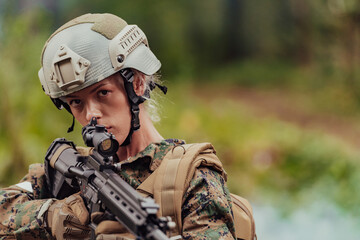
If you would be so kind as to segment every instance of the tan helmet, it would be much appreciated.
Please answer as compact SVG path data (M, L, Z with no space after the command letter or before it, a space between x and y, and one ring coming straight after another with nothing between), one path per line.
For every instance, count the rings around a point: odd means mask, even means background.
M147 75L152 75L160 69L161 63L151 51L146 37L142 30L136 25L128 25L123 19L111 14L85 14L68 22L53 33L47 41L43 49L41 60L42 67L39 72L39 76L43 89L53 100L67 95L80 90L96 83L123 69L135 69Z
M134 91L132 82L134 75L132 68L147 75L153 75L162 67L160 62L151 51L146 37L142 30L136 25L128 25L123 19L111 14L85 14L68 22L53 33L47 41L43 49L41 60L42 67L39 71L39 77L44 91L51 99L58 109L64 108L71 113L69 105L64 101L62 97L85 88L98 82L118 72L124 80L124 86L129 100L131 115L131 124L129 133L122 146L129 144L131 139L132 133L140 128L139 111L139 105L143 102L150 96L148 91L142 96L137 96ZM166 93L167 88L163 86L153 83ZM72 131L74 126L74 121L68 132ZM150 91L155 87L150 84Z

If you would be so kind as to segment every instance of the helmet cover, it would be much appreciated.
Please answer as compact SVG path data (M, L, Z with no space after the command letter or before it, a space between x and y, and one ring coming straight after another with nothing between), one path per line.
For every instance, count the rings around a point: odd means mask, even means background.
M151 75L157 72L161 66L160 62L149 48L148 42L145 35L137 25L128 25L123 19L111 14L85 14L68 22L53 33L47 41L43 49L41 60L42 67L39 72L39 77L45 93L52 98L59 98L83 89L100 81L123 69L132 68L137 70L147 75Z

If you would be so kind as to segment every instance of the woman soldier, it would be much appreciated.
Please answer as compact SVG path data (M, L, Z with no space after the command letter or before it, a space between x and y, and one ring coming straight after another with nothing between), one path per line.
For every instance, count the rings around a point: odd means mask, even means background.
M105 126L108 132L112 133L121 145L116 155L121 164L119 175L135 189L157 169L168 151L185 142L175 139L164 139L153 125L151 117L143 102L150 97L150 92L157 86L165 92L165 88L159 85L156 75L161 66L160 62L151 51L145 34L135 25L129 25L122 19L111 14L86 14L67 22L50 36L43 49L39 77L44 91L59 109L66 108L82 126L86 126L93 117L97 118L97 123ZM1 205L0 216L1 227L0 236L19 239L47 239L51 237L73 239L89 238L89 214L80 195L76 194L62 200L51 198L45 185L44 168L42 164L30 165L28 174L16 185L0 190L0 201ZM235 234L230 196L222 174L208 167L198 167L184 195L181 211L181 236L185 239L233 239ZM106 224L97 229L98 240L124 230L118 222ZM65 219L58 217L59 213L69 215Z

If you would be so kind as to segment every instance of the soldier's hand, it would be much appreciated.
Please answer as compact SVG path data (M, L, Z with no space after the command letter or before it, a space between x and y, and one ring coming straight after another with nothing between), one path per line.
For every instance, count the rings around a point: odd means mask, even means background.
M52 236L59 240L60 239L82 239L90 237L90 229L87 225L89 221L89 214L81 196L78 194L74 194L69 197L62 200L57 200L52 203L47 212L46 219L48 228L50 228Z
M113 220L109 220L109 217L105 214L101 212L96 212L92 214L91 215L91 221L98 225L97 226L95 230L96 238L96 240L118 240L135 239L135 236L129 232L128 231L122 224L117 221Z

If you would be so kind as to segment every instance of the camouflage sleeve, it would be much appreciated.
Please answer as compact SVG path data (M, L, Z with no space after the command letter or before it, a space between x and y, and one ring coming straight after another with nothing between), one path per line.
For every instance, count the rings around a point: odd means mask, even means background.
M197 169L188 189L187 190L184 196L184 203L182 208L183 230L182 235L184 239L235 239L235 231L232 211L230 194L223 178L219 173L208 168L202 167Z
M47 196L44 185L44 170L42 164L35 164L30 166L28 174L17 184L0 190L0 239L47 239L51 238L44 228L43 216L53 199L43 199Z

